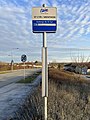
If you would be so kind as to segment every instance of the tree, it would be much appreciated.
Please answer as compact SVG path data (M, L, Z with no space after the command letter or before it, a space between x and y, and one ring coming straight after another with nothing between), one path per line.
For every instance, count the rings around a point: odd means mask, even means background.
M58 65L58 69L60 70L61 66L60 62Z
M87 69L87 66L86 66L89 60L90 55L89 57L85 57L83 53L83 55L79 55L78 53L78 56L71 57L72 60L76 66L76 73L77 73L81 74L83 70ZM83 71L83 73L84 73L84 72Z
M35 61L35 64L39 62L37 61Z

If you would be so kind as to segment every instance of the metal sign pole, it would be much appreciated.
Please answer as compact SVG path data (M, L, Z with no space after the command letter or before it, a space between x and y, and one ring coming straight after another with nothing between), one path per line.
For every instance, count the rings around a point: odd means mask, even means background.
M46 32L44 32L43 35L43 44L42 55L43 53L42 58L42 97L44 97L44 116L45 120L47 120L47 104L48 90L48 70L47 57L47 51L46 38Z
M13 73L13 62L11 66L11 70Z
M13 66L14 63L12 59L11 61L11 70L13 73L13 69L14 65Z
M11 50L11 70L13 73L13 52Z
M24 68L23 67L24 75L24 81L25 79L25 62L27 59L27 57L24 53L21 57L21 61L23 62Z
M24 63L24 81L25 79L25 61Z

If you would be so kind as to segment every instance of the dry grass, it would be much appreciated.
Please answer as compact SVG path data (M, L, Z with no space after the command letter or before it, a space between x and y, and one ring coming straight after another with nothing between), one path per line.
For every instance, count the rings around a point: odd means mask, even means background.
M65 72L52 69L50 69L49 76L49 93L48 108L49 106L48 113L48 118L52 120L89 120L90 118L90 83L88 83L84 80L77 76L73 76L75 75L68 72Z
M59 71L55 69L50 69L49 72L49 89L48 106L48 120L90 120L90 84L84 81L85 82L82 82L83 80L77 77L75 78L77 79L73 79L73 75L71 73L67 72ZM41 87L39 87L33 94L33 95L28 97L25 104L20 108L15 120L43 120L43 100L41 96Z
M33 91L32 95L27 96L27 99L26 99L24 104L20 107L19 108L17 112L16 110L14 117L10 117L10 118L6 120L44 120L43 117L43 112L42 114L43 110L43 100L41 96L41 90L39 86L35 91L34 89L34 93Z
M38 76L41 74L41 70L40 72L35 73L32 75L25 78L25 79L26 80L22 79L16 83L22 83L27 84L33 82L33 79L34 81L37 77Z
M65 71L61 70L63 71L59 71L58 69L50 69L49 72L49 79L52 79L57 81L61 81L65 82L63 81L67 82L71 82L69 81L76 82L84 82L85 80L81 78L80 79L80 75L78 75L72 72Z

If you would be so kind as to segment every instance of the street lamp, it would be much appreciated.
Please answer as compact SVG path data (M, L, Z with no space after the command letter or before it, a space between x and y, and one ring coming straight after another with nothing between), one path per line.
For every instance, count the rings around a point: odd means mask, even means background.
M14 62L13 58L14 60L13 54L13 50L20 49L18 48L12 48L11 53L12 54L7 56L11 56L11 70L13 73L13 69Z

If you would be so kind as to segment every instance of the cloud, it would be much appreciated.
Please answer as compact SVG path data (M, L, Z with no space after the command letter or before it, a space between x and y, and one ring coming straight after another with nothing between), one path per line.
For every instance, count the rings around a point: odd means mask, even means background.
M58 24L59 28L58 28L59 30L58 31L62 30L61 31L59 35L64 38L65 35L65 39L72 38L73 35L73 39L75 35L76 36L80 35L85 34L85 31L86 33L88 27L90 27L90 26L86 27L86 24L87 26L90 22L90 19L89 14L90 8L89 6L90 4L88 3L83 4L82 2L78 1L80 2L78 5L78 2L76 2L73 0L72 3L73 1L74 5L73 7L72 4L68 5L67 4L63 4L59 5L58 11L59 17L58 15L59 26ZM82 30L83 28L83 32L81 32ZM81 3L82 3L81 6L80 3ZM77 6L79 5L79 7ZM61 26L61 30L60 28Z
M43 1L37 0L13 0L0 0L0 47L5 53L5 51L10 52L10 50L14 47L19 47L21 50L16 54L20 54L19 55L24 51L25 52L26 50L28 55L31 50L32 54L32 59L35 59L34 55L35 56L39 56L35 58L39 58L41 54L40 50L42 46L42 34L38 34L32 33L32 17L31 19L32 11L32 7L37 6L42 6L43 2L44 4L45 2L46 6L50 6L57 7L57 32L53 34L52 33L47 35L48 46L52 47L52 51L54 47L55 48L57 52L57 47L59 52L60 48L60 47L65 46L64 41L66 41L67 45L71 46L69 41L74 41L79 39L80 41L80 37L90 34L90 4L89 0L82 0L84 1L78 0L79 1L73 0L52 0L54 1L48 0L41 0ZM62 46L61 44L62 41Z
M82 27L79 32L81 34L85 33L85 29Z

